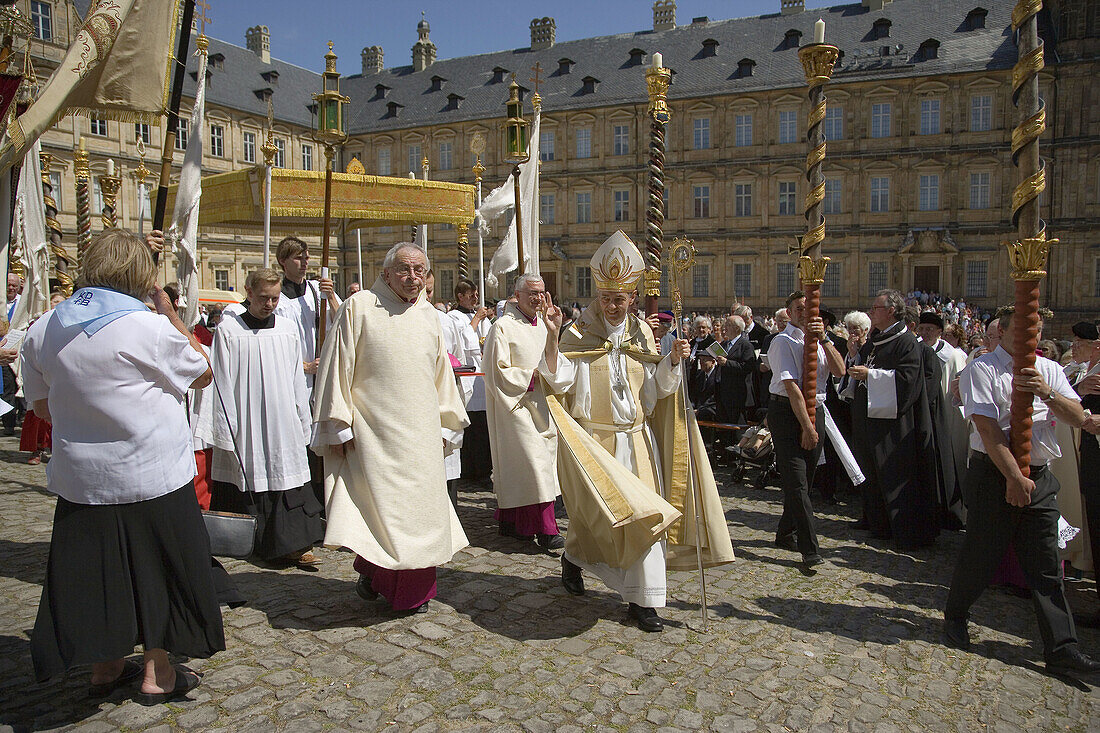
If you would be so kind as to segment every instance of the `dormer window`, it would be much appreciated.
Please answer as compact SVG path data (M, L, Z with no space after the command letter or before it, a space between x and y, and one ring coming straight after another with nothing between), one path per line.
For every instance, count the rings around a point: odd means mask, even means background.
M932 38L926 40L920 44L917 54L918 59L924 61L930 60L938 58L938 50L941 43L936 39Z
M445 82L448 80L438 75L431 76L432 85L431 86L430 91L441 91Z
M969 11L964 22L964 27L969 31L986 28L986 17L988 13L987 9L980 7L976 7Z
M560 75L566 75L570 73L572 65L576 63L571 59L567 58L563 58L558 61L559 66L557 72Z
M880 18L875 20L872 27L872 35L874 39L890 38L890 29L893 23L887 18Z
M702 43L703 49L702 47L701 57L711 57L716 56L717 50L719 43L718 41L712 38L707 38Z
M591 94L596 91L596 87L599 83L599 80L591 76L585 76L582 80L583 85L581 92L583 94Z
M219 53L215 53L208 56L208 65L213 69L222 69L224 66L224 62L225 58L224 54Z
M628 62L628 66L637 66L642 65L643 59L646 54L644 50L638 48L630 49L629 55L630 57Z
M743 58L738 62L737 71L737 76L740 78L745 78L753 76L753 69L756 63L753 59L747 58Z
M261 75L265 82L266 82L272 86L278 86L279 73L275 70L270 70L261 74Z
M391 88L383 84L377 84L375 87L375 94L374 99L377 100L385 99L387 95Z
M491 78L490 83L495 84L504 82L504 75L510 72L509 70L499 66L493 68L492 72L493 76Z
M448 94L448 103L446 109L449 110L458 110L465 98L455 93Z
M400 112L404 105L393 101L387 103L387 112L385 116L389 118L395 118L399 116Z
M273 90L269 88L254 89L253 92L259 100L266 103L273 95Z
M786 31L784 37L784 48L796 48L800 46L802 34L802 31L793 28Z

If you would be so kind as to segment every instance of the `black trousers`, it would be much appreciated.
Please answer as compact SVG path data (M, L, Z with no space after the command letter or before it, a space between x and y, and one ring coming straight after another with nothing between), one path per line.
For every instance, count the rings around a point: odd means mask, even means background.
M0 373L3 381L1 398L14 408L0 417L0 421L6 431L13 431L18 421L21 410L21 399L15 396L18 390L17 380L13 370L8 365L0 366Z
M814 526L813 509L809 494L809 490L822 449L823 433L814 449L807 451L800 446L801 427L788 399L772 395L768 408L768 426L771 431L781 487L784 494L784 507L777 531L777 541L794 536L800 553L805 556L819 554L819 545ZM824 421L822 409L818 406L815 418L815 425L822 426Z
M1005 479L990 458L983 453L974 451L964 480L963 489L968 509L965 541L955 568L945 610L945 617L952 619L967 619L970 608L988 585L1008 546L1012 543L1031 592L1046 656L1077 643L1076 631L1063 589L1057 539L1059 512L1057 501L1058 482L1046 467L1032 467L1031 478L1036 484L1028 507L1012 507L1005 499Z
M1094 566L1100 565L1100 444L1095 436L1082 431L1080 448L1080 489L1085 507L1085 512ZM1098 593L1100 593L1100 572L1094 572Z

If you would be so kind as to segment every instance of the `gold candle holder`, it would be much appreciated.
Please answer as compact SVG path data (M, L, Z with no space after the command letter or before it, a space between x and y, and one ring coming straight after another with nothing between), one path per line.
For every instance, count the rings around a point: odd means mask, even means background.
M101 222L104 229L118 228L116 210L117 196L121 186L121 177L114 175L99 175L99 184L103 202L101 214Z
M657 313L659 299L663 240L664 205L665 127L672 117L667 103L667 95L672 76L671 70L662 66L660 55L655 53L652 65L648 68L645 74L649 102L650 132L648 188L648 203L645 214L646 222L646 245L643 253L645 264L643 283L646 315Z

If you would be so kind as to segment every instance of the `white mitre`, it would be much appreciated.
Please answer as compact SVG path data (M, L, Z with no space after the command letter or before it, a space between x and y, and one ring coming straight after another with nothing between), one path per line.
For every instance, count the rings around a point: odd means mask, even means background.
M620 230L610 236L597 250L591 258L591 273L598 290L621 292L632 292L636 287L644 272L644 261L635 244Z

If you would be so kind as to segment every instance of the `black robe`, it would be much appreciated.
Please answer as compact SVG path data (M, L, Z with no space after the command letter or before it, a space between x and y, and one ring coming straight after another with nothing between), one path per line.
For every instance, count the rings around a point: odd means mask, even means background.
M883 331L873 331L860 353L860 363L871 368L893 370L897 399L897 417L893 419L869 418L867 381L857 381L851 411L856 455L867 480L861 487L864 499L864 514L872 532L879 537L892 536L898 549L905 550L932 544L939 531L937 491L938 486L937 465L921 348L917 338L899 323Z
M925 386L932 423L937 469L937 511L941 528L952 530L965 528L965 513L960 484L962 467L956 466L952 438L952 431L947 410L955 409L947 400L942 391L942 362L930 345L920 341Z
M745 337L722 344L727 351L726 364L720 366L721 376L717 397L718 419L723 422L737 423L743 421L745 414L755 407L754 391L752 385L754 377L758 372L759 363L752 345Z

